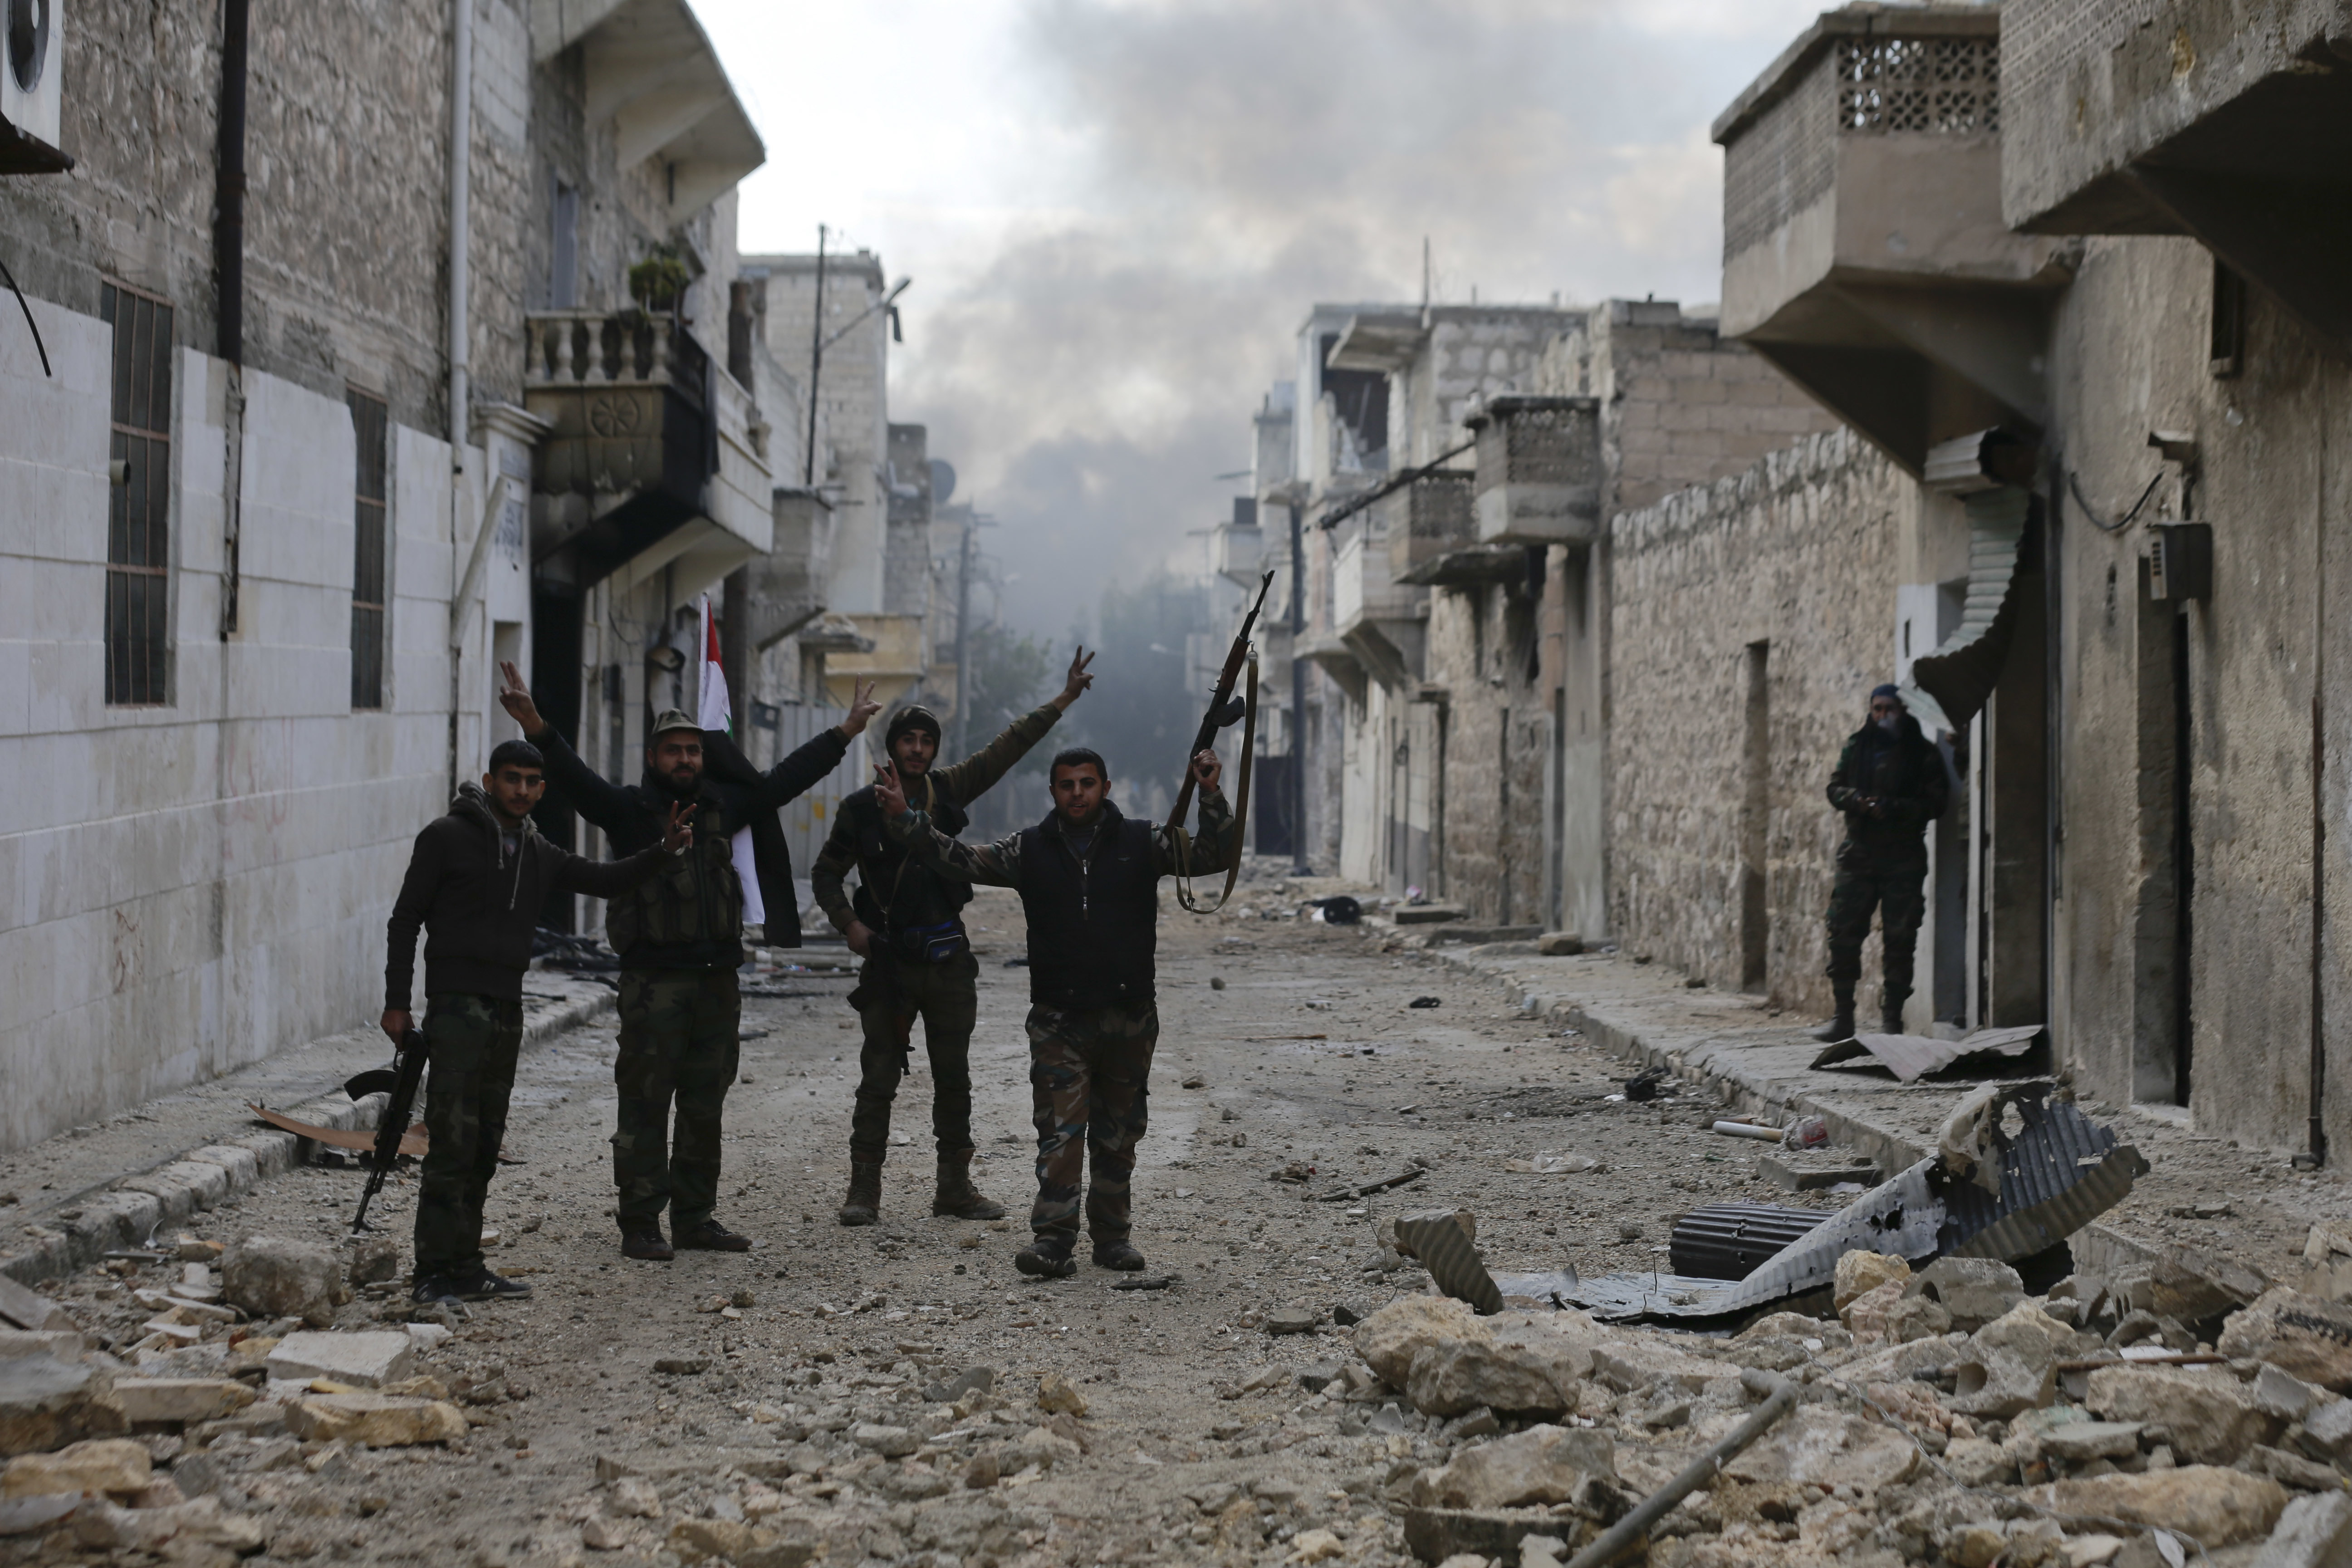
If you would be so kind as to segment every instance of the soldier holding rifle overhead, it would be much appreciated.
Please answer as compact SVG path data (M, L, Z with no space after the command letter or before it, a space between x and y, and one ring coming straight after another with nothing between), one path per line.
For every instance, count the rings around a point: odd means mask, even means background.
M1200 834L1189 849L1177 832L1123 816L1111 801L1108 768L1097 752L1075 747L1055 756L1048 777L1055 809L1039 824L988 845L966 845L937 830L924 812L910 810L905 789L892 770L877 767L874 794L893 838L941 876L1018 890L1026 918L1033 1005L1025 1021L1031 1048L1034 1121L1038 1132L1037 1194L1030 1217L1033 1237L1013 1259L1021 1273L1051 1279L1073 1275L1085 1163L1091 1157L1093 1183L1083 1205L1097 1267L1139 1271L1146 1261L1130 1238L1129 1184L1138 1143L1145 1131L1149 1072L1159 1030L1154 991L1158 883L1163 876L1222 870L1240 852L1213 749L1198 750L1189 770L1200 789Z
M412 1032L412 980L418 930L425 927L427 1014L423 1034L430 1068L425 1118L429 1137L416 1212L412 1298L416 1303L528 1296L530 1289L488 1270L480 1247L484 1201L501 1144L522 1034L521 987L540 909L549 892L564 891L614 899L630 892L681 855L691 841L691 826L681 806L670 806L656 841L624 861L599 862L563 851L538 834L529 814L545 794L545 763L541 751L527 742L509 740L494 749L481 784L463 784L448 813L420 832L389 922L383 1030L400 1049Z
M844 1226L871 1225L877 1220L892 1101L908 1061L913 1024L920 1016L934 1081L932 1117L938 1158L932 1215L978 1220L1000 1219L1005 1211L977 1190L971 1180L970 1041L977 1014L977 965L960 912L971 897L969 884L915 862L887 833L872 788L845 798L811 877L814 898L865 963L850 1003L863 1022L861 1072L851 1131L851 1178L838 1217ZM1010 725L978 752L948 767L932 766L941 741L940 721L929 709L909 705L892 715L886 731L886 750L899 787L940 830L953 837L968 826L967 806L1005 775L1093 682L1082 647L1074 654L1062 692ZM845 878L854 866L860 880L854 899L845 892Z

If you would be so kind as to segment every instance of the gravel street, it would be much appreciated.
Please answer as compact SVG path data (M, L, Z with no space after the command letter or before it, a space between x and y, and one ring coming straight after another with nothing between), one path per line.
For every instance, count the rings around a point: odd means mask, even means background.
M1359 1562L1402 1552L1383 1488L1443 1456L1431 1422L1403 1407L1403 1431L1370 1429L1383 1403L1310 1393L1353 1356L1331 1321L1426 1286L1416 1268L1369 1273L1381 1216L1442 1206L1471 1209L1491 1268L1651 1268L1674 1215L1703 1195L1773 1197L1748 1179L1752 1151L1704 1131L1706 1107L1612 1103L1613 1061L1507 1005L1498 991L1360 928L1264 917L1322 889L1246 883L1222 917L1168 912L1160 929L1161 1037L1134 1198L1147 1274L1032 1282L1011 1267L1032 1185L1018 903L987 890L971 910L984 977L973 1058L982 1187L1013 1212L992 1226L930 1218L927 1073L901 1089L880 1226L838 1226L856 1037L836 948L792 954L817 972L763 975L748 1002L719 1217L759 1239L749 1256L683 1254L671 1265L624 1261L609 1214L612 1024L579 1029L525 1058L504 1170L488 1201L493 1266L535 1287L530 1302L478 1305L417 1367L470 1402L471 1440L453 1447L340 1450L313 1472L287 1453L213 1447L268 1523L271 1556L491 1562L579 1558L628 1561L672 1549L678 1519L794 1521L825 1534L833 1564L921 1552L1059 1563L1276 1554L1299 1532L1324 1528ZM362 1181L358 1170L305 1167L197 1219L195 1238L339 1238ZM117 1265L49 1288L86 1325L127 1345L150 1310L126 1295L174 1268ZM409 1317L404 1293L379 1285L342 1310L338 1328ZM1504 1162L1546 1152L1594 1156L1603 1170L1559 1176L1507 1172ZM993 1394L955 1404L923 1394L976 1366L993 1372ZM410 1179L400 1179L380 1207L405 1266ZM626 1490L651 1516L618 1519L599 1471L646 1477ZM1059 1415L1039 1407L1040 1379L1059 1373L1075 1394ZM1405 1176L1405 1184L1362 1200L1326 1201L1336 1190Z

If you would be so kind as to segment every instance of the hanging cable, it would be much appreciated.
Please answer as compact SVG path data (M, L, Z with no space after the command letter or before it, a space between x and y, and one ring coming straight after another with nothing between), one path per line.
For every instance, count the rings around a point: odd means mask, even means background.
M46 353L46 348L24 295L4 263L0 263L0 280L4 280L11 292L15 295L36 345L46 377L54 379L54 374Z
M2091 524L2104 533L2116 533L2130 526L2137 519L2164 478L2161 470L2152 479L2127 512L2113 523L2102 521L2084 495L2076 474L2069 468L2066 476L2068 488L2078 508Z

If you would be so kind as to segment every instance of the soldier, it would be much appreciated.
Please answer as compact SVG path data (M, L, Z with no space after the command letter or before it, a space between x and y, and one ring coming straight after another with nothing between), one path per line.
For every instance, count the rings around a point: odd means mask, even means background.
M850 1002L862 1022L861 1073L851 1129L851 1178L838 1217L843 1226L871 1225L877 1220L891 1106L907 1063L914 1021L920 1016L934 1082L932 1117L938 1160L932 1215L989 1221L1005 1213L972 1185L969 1047L977 1010L977 966L959 911L971 899L970 885L911 862L904 847L888 837L870 786L844 799L811 877L814 899L866 963ZM951 767L933 768L941 731L937 716L919 705L900 709L886 726L885 748L899 781L937 827L952 837L968 826L967 806L1003 777L1093 682L1083 648L1075 653L1060 694L1013 723L980 752ZM854 902L845 892L845 876L855 865L861 882Z
M509 663L500 703L547 756L548 773L579 811L624 852L642 843L655 831L667 806L682 803L693 819L693 850L608 910L606 935L621 960L617 1128L612 1141L624 1256L667 1262L677 1247L740 1252L752 1243L715 1220L723 1103L737 1075L740 1014L736 970L744 962L742 887L731 856L731 835L814 785L835 768L878 707L860 682L846 721L803 744L751 786L704 775L704 731L685 712L657 713L648 737L644 780L635 787L614 786L592 771L540 715L514 665ZM659 1223L667 1208L671 1237L665 1241Z
M920 863L969 882L1017 889L1026 918L1032 1006L1027 1017L1039 1190L1029 1219L1034 1237L1013 1259L1023 1274L1056 1279L1074 1274L1081 1180L1090 1153L1093 1179L1084 1206L1097 1267L1139 1271L1146 1260L1130 1240L1129 1184L1138 1143L1146 1130L1148 1076L1160 1026L1153 993L1159 879L1169 874L1221 871L1240 850L1219 784L1222 767L1213 750L1201 750L1191 764L1200 786L1200 834L1187 855L1175 837L1148 822L1125 818L1109 798L1109 774L1098 753L1076 747L1056 754L1048 775L1055 809L1040 824L985 846L968 846L932 828L924 814L908 810L905 791L891 770L878 767L874 795L893 835Z
M1831 804L1846 816L1846 836L1837 854L1835 878L1827 917L1829 971L1835 1000L1835 1016L1813 1035L1825 1042L1851 1038L1855 1031L1855 990L1874 907L1880 911L1884 943L1883 1030L1893 1035L1903 1032L1903 1007L1912 989L1916 941L1924 915L1925 827L1945 811L1948 797L1948 764L1904 705L1894 684L1882 684L1871 693L1868 721L1845 744L1826 791Z
M526 742L508 741L493 750L481 784L463 784L448 813L420 832L387 928L386 998L380 1026L400 1049L412 1027L411 990L418 928L427 928L425 1039L429 1072L425 1115L430 1139L416 1211L412 1298L416 1302L528 1297L531 1288L502 1278L487 1268L480 1247L483 1205L502 1139L522 1033L521 988L539 910L551 890L619 898L651 878L691 841L683 809L670 806L660 840L620 863L600 863L563 851L538 834L529 816L547 786L542 754Z

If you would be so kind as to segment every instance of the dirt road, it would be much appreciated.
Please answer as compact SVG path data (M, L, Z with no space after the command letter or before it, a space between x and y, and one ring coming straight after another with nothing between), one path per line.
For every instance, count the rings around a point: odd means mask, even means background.
M1103 1269L1041 1284L1012 1268L1034 1180L1022 1019L1027 1002L1017 903L991 891L971 909L984 977L974 1056L980 1184L1013 1215L990 1226L929 1218L929 1073L901 1090L880 1226L838 1226L856 1037L842 977L781 974L746 1004L741 1079L731 1098L721 1219L759 1239L749 1256L684 1255L667 1266L623 1260L610 1213L611 1026L581 1030L528 1058L488 1222L502 1234L491 1263L535 1287L533 1300L478 1307L421 1367L472 1400L473 1436L458 1447L304 1453L267 1429L212 1445L204 1475L260 1513L276 1559L645 1563L725 1549L739 1521L784 1533L783 1563L822 1536L827 1563L1282 1561L1302 1532L1327 1530L1352 1562L1388 1562L1403 1552L1383 1488L1445 1450L1435 1422L1318 1388L1350 1354L1333 1310L1368 1310L1425 1282L1411 1268L1370 1273L1381 1216L1438 1206L1468 1207L1496 1269L1646 1268L1660 1259L1672 1215L1708 1197L1780 1196L1748 1179L1752 1150L1705 1131L1706 1107L1612 1102L1619 1064L1507 1005L1498 992L1357 929L1255 917L1299 891L1261 883L1216 919L1170 911L1160 929L1161 1037L1135 1189L1136 1239L1167 1289L1133 1291ZM194 1236L339 1237L361 1179L354 1170L300 1169L201 1219ZM126 1294L161 1272L118 1281L90 1273L55 1287L78 1317L128 1345L147 1312ZM1571 1176L1512 1173L1504 1163L1548 1152L1593 1155L1605 1169ZM380 1292L345 1308L341 1327L406 1317L404 1296ZM971 1367L991 1369L994 1394L951 1403L924 1395ZM1084 1418L1039 1408L1040 1378L1067 1378ZM1360 1201L1323 1201L1339 1189L1419 1172L1403 1184ZM404 1182L383 1206L397 1236L411 1215ZM1313 1332L1269 1333L1281 1309L1304 1310Z

